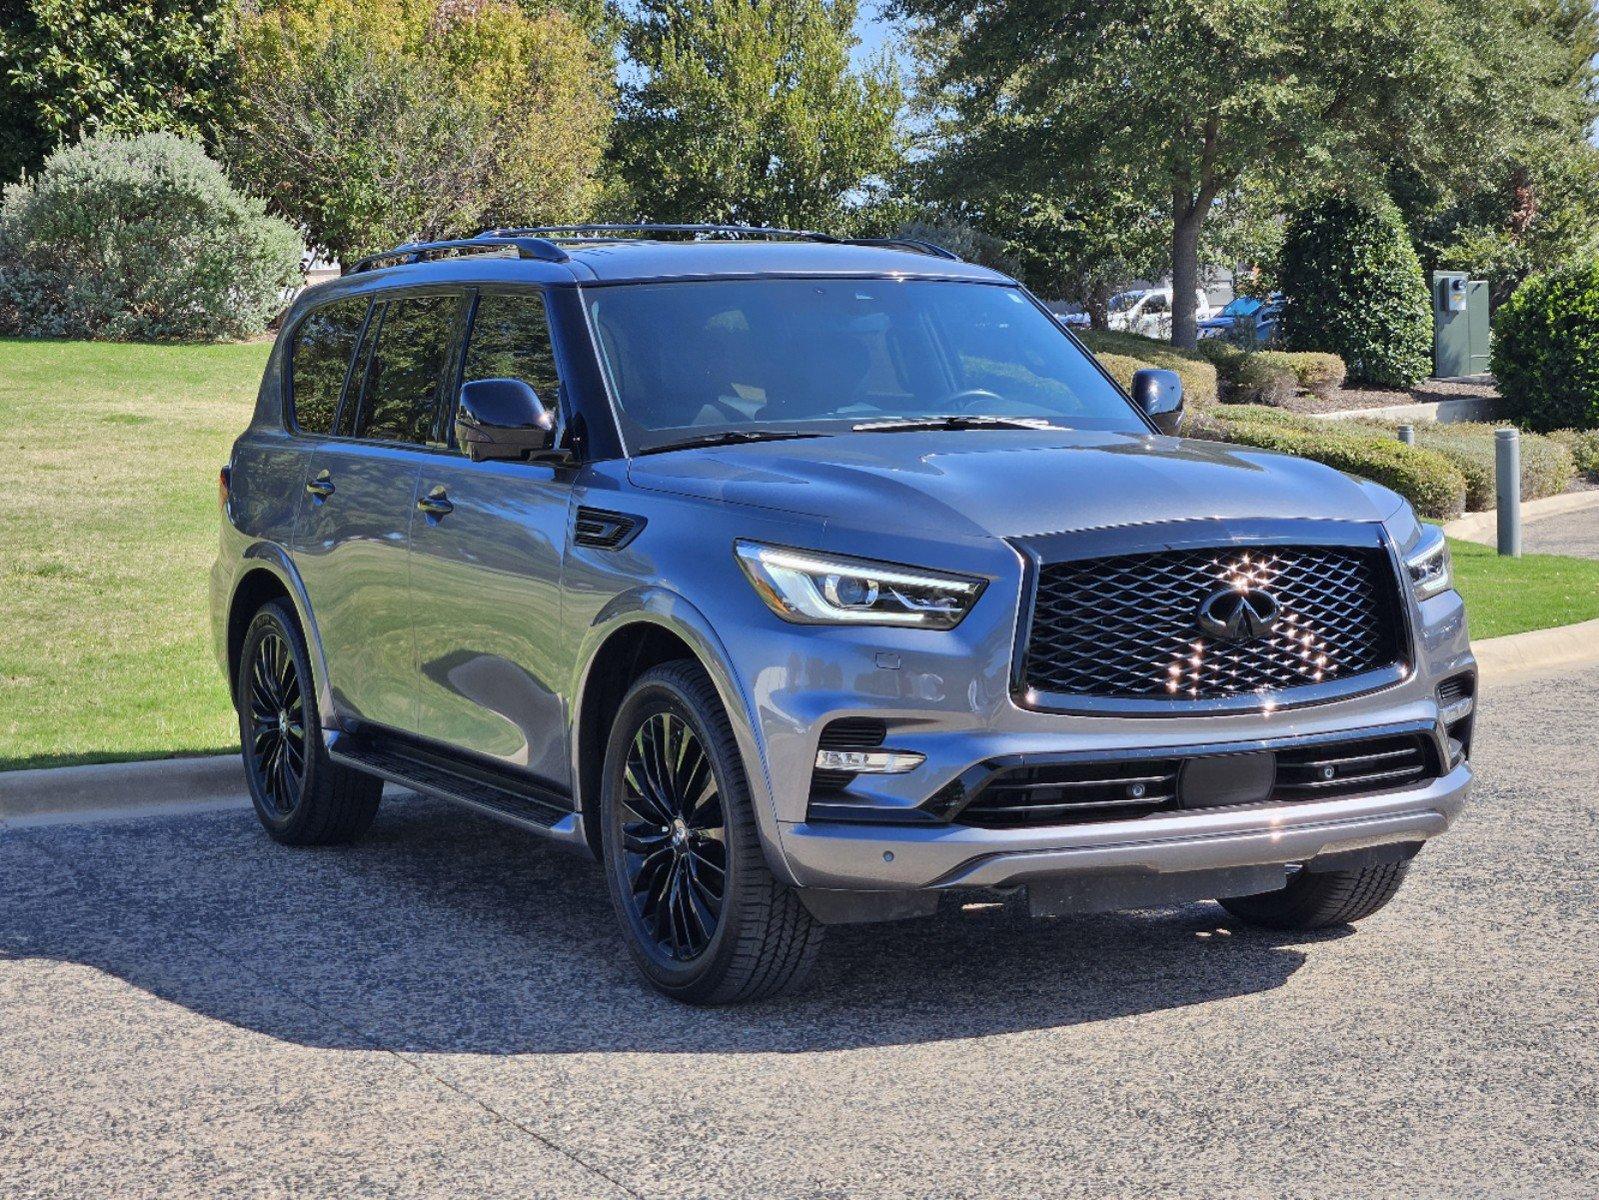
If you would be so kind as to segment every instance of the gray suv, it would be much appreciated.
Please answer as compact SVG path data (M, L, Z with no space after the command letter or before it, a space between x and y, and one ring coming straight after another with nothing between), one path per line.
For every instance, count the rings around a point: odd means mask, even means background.
M830 924L924 916L946 899L1010 897L1040 916L1216 899L1244 922L1300 930L1359 920L1391 899L1420 845L1447 828L1468 794L1475 666L1444 540L1390 490L1296 458L1176 437L1182 386L1170 372L1139 371L1128 394L1017 282L932 247L743 228L589 226L520 230L398 248L302 294L285 318L250 421L222 475L221 549L211 577L217 651L234 689L253 804L271 837L294 846L349 841L372 822L384 781L449 801L591 854L602 864L627 946L649 983L678 1000L714 1004L771 995L804 977Z

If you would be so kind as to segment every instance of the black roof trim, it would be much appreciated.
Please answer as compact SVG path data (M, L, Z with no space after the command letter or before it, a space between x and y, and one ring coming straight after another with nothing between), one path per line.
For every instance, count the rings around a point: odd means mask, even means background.
M368 256L355 263L347 273L351 275L388 266L422 262L427 258L452 254L515 252L514 257L557 263L569 262L568 254L552 241L534 236L501 236L491 233L473 238L406 244L388 251Z
M726 237L732 239L758 238L904 249L952 261L962 261L958 255L944 247L923 239L909 238L840 238L823 232L775 227L726 224L639 223L598 223L525 227L505 227L484 231L479 238L535 236L569 244L589 240L625 240L630 237L640 241L658 233L668 233Z

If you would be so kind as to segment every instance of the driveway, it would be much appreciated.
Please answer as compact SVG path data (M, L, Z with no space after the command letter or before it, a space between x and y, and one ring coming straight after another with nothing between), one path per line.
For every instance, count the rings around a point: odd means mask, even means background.
M897 926L835 930L812 990L785 1002L709 1013L681 1008L641 990L624 958L598 872L577 858L413 796L387 801L369 842L348 851L289 851L269 844L246 811L0 831L0 1191L7 1196L1028 1197L1041 1196L1592 1197L1599 1189L1599 882L1592 860L1599 841L1599 669L1574 680L1529 680L1487 697L1477 757L1483 781L1455 832L1421 855L1407 889L1359 931L1282 937L1236 928L1214 904L1034 923L993 907Z

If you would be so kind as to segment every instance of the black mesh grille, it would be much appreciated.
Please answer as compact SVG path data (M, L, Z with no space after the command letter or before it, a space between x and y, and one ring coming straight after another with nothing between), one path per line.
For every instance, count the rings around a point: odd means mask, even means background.
M1267 547L1174 550L1047 564L1041 568L1024 670L1025 685L1037 691L1074 696L1177 701L1207 700L1343 680L1393 665L1400 655L1392 572L1384 552L1371 547ZM1200 608L1208 597L1229 588L1265 591L1278 605L1278 624L1264 637L1231 642L1204 633L1197 622Z

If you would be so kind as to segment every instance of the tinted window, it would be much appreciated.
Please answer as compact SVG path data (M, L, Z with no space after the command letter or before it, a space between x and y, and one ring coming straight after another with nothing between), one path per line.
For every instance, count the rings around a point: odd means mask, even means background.
M420 444L432 441L438 389L446 368L461 297L451 294L399 298L386 303L365 370L365 384L360 408L352 432L354 437Z
M368 308L366 298L337 301L312 312L300 325L293 344L290 375L294 424L307 432L331 433L349 363Z
M748 428L830 431L872 421L972 414L1023 417L1068 427L1141 431L1145 428L1127 403L1055 321L1015 287L945 281L777 279L646 284L593 288L585 294L608 373L633 445L642 450L710 430Z
M463 382L488 378L516 378L531 385L547 408L557 405L558 380L550 332L541 296L528 293L485 293L480 297L474 319L464 367Z

